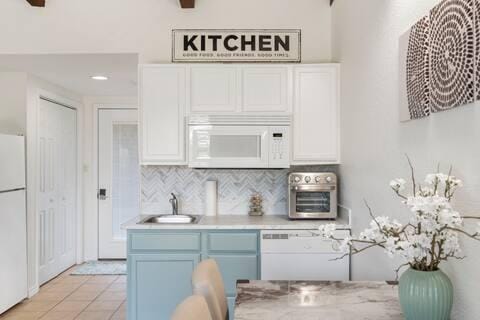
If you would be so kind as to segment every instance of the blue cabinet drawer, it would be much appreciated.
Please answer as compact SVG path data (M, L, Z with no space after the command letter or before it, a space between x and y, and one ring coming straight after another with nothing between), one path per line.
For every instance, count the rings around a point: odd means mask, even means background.
M257 252L258 248L258 236L256 232L254 233L208 233L208 252Z
M200 251L201 243L201 233L132 233L130 236L130 243L129 243L131 251L159 250L172 251Z
M236 284L237 280L255 280L259 278L258 269L258 259L257 255L214 255L212 254L208 256L216 261L220 269L225 286L225 289L227 296L236 296Z

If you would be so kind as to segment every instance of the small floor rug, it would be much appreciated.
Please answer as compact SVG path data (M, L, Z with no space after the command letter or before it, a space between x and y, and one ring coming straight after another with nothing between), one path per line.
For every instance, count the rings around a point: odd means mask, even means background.
M126 275L126 261L90 261L76 267L71 273L71 275Z

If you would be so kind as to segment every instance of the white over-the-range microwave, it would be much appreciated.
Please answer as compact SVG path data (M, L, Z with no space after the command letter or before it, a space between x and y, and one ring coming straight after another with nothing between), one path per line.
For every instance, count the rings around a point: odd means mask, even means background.
M288 168L290 164L290 130L291 120L290 116L224 115L196 115L188 117L188 151L189 157L188 166L194 168Z

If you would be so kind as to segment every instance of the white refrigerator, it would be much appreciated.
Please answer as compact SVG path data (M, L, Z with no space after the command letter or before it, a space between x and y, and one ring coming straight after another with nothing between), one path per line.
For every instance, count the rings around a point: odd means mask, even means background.
M27 236L26 213L25 168L25 137L0 134L0 289L0 314L27 297L28 293L27 276Z

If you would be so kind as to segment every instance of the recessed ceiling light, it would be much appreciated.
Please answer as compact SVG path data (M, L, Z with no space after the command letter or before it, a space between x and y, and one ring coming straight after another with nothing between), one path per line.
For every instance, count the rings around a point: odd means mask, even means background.
M99 75L95 75L90 77L92 78L90 79L102 81L108 80L108 77L107 76Z

